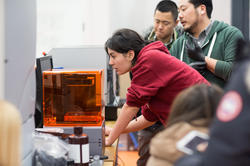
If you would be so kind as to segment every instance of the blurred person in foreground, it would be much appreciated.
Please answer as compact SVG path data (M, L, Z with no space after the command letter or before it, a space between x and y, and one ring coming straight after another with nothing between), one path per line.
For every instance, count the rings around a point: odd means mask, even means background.
M0 100L0 152L0 166L21 166L21 124L22 124L21 120L21 116L15 106L6 101Z
M177 142L181 140L185 136L193 131L198 131L202 133L208 134L210 132L208 130L216 111L217 106L223 94L223 90L219 87L215 85L209 86L204 84L200 84L191 87L185 90L178 94L173 103L171 107L171 112L168 121L166 129L160 132L155 136L152 139L150 143L150 157L147 163L148 166L172 166L176 160L186 154L177 148Z
M217 109L216 116L211 126L210 131L210 137L207 148L204 152L186 156L178 160L175 166L213 166L217 165L224 166L249 166L250 160L249 153L250 155L250 132L249 128L250 118L250 61L250 43L242 40L239 40L237 44L236 55L236 63L233 68L232 76L229 82L225 88L225 93Z

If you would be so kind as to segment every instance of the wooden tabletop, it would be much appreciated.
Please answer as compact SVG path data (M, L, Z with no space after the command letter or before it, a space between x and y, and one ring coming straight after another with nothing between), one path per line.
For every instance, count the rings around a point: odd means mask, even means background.
M105 150L104 155L109 157L107 158L109 159L104 160L104 166L115 166L116 164L117 157L118 143L118 139L111 145L113 146L109 146L105 147ZM106 120L105 125L109 127L113 127L115 123L115 121L107 121Z

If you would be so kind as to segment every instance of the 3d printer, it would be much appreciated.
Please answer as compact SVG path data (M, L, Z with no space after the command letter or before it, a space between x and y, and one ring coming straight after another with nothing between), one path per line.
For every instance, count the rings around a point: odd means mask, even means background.
M86 71L80 70L73 70L55 69L43 72L43 121L44 127L63 127L65 133L72 133L72 126L82 126L84 133L88 134L89 138L90 148L90 155L102 155L104 147L104 114L103 91L103 70Z

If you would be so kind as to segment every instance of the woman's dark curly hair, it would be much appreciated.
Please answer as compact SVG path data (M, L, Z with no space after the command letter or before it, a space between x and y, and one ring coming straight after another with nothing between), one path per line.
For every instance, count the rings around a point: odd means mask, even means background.
M132 62L134 65L137 58L137 56L143 47L148 44L138 33L130 29L121 29L117 31L106 41L105 45L105 49L108 55L108 48L113 50L119 53L123 53L122 54L126 53L131 50L132 50L135 52L135 56Z

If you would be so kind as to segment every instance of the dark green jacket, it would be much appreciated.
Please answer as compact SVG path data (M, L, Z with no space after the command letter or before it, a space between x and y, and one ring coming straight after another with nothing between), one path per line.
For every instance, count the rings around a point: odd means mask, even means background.
M164 43L164 44L168 49L169 51L171 48L171 47L175 40L177 40L177 38L178 38L184 33L182 27L176 26L174 30L173 38L172 38L173 40L169 43ZM156 34L155 36L154 28L152 27L150 27L149 31L145 34L147 35L143 35L145 36L144 39L150 41L157 41Z
M203 76L210 82L218 85L223 88L225 84L231 75L232 67L235 57L235 52L237 39L244 38L240 30L223 22L214 21L211 29L202 47L203 53L207 56L211 46L211 58L218 60L216 64L215 70L215 74L207 70ZM172 47L170 51L171 55L189 64L195 61L191 59L187 56L187 51L184 44L192 38L185 32L181 37L176 40ZM214 44L211 44L213 39L214 37Z

